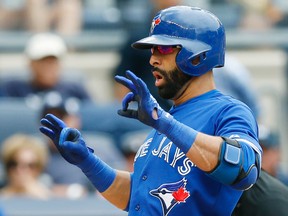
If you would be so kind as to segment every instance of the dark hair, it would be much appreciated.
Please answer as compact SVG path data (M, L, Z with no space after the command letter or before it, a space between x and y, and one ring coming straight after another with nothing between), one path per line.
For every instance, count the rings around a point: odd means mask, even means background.
M54 94L56 95L49 94L51 95L46 95L46 97L44 99L40 118L44 117L45 115L49 113L53 114L59 118L62 118L66 116L67 115L73 114L77 114L79 110L79 106L80 104L78 99L73 97L70 97L66 98L60 95L61 94Z
M276 131L272 131L272 130L262 125L259 125L259 142L262 147L267 149L272 148L278 148L280 145L280 140L279 135Z

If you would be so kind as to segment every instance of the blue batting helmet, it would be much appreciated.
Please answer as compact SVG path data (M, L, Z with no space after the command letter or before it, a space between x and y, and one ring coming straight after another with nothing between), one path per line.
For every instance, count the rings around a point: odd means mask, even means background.
M215 67L220 67L224 66L225 50L225 30L222 24L216 16L210 12L197 7L181 6L175 6L160 11L153 19L149 36L133 43L132 46L137 49L147 49L151 48L155 45L171 45L180 46L181 48L176 58L176 63L179 69L185 73L192 76L199 76L211 70ZM194 58L199 58L200 62L197 64L193 64L192 62Z

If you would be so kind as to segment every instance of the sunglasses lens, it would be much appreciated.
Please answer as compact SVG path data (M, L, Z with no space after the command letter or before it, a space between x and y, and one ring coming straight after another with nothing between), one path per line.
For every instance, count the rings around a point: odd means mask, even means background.
M171 46L158 46L157 48L160 53L163 54L169 54L173 52L173 47Z
M151 48L151 53L153 54L156 49L159 53L166 55L164 54L169 54L173 52L173 48L175 47L171 46L162 46L158 45L160 46L155 46Z

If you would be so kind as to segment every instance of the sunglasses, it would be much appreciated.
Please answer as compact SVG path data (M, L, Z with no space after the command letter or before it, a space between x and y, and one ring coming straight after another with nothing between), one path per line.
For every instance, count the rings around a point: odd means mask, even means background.
M153 55L156 49L160 54L165 54L163 55L170 54L174 51L174 48L181 48L181 47L176 45L170 46L170 45L168 46L156 45L152 47L151 50L151 52Z
M31 162L25 163L19 162L12 160L13 161L9 161L7 164L7 168L10 169L15 169L17 167L28 168L32 170L38 168L39 166L39 164L35 162Z

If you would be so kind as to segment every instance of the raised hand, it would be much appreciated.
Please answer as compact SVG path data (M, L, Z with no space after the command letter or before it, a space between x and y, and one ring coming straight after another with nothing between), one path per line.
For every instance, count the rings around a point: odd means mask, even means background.
M99 158L93 154L93 150L87 147L80 133L77 129L73 128L66 127L65 123L61 120L52 114L48 114L40 121L43 126L40 127L40 131L47 136L52 140L63 157L70 163L78 166L96 188L98 190L101 192L105 191L113 182L116 176L116 171L110 167Z
M43 126L40 127L40 131L47 136L53 141L61 155L70 163L77 165L84 161L85 158L87 158L91 150L91 149L87 147L80 133L77 129L73 128L66 127L65 123L61 120L52 114L48 114L40 121Z
M156 129L159 129L159 124L158 119L164 114L170 117L170 114L164 111L159 105L155 99L151 94L148 89L145 83L131 71L126 71L127 78L122 76L115 76L115 80L125 86L131 90L124 98L122 102L122 109L118 110L118 114L125 117L134 118L139 120L143 123L147 125L151 126ZM135 100L138 104L138 109L136 110L128 109L129 103Z

